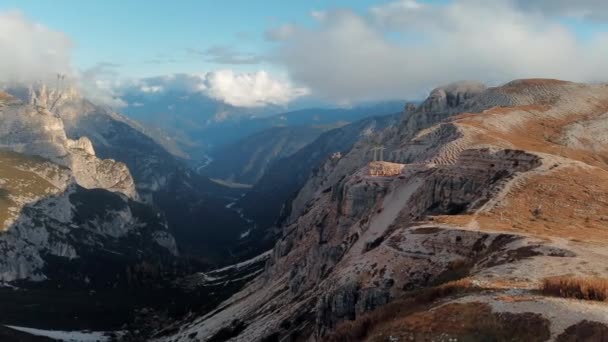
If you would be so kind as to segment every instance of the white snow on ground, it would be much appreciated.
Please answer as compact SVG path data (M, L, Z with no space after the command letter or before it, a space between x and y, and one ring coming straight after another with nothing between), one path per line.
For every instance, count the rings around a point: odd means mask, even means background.
M255 263L258 262L262 261L270 256L273 250L269 250L265 252L250 259L243 261L239 263L227 266L219 269L213 270L207 273L208 274L214 274L234 269L238 269L237 270Z
M4 325L8 328L26 333L37 336L41 336L67 342L102 342L109 341L109 336L107 336L108 332L98 331L70 331L48 330L44 330L32 328Z
M248 279L253 278L258 275L265 270L261 269L254 272L250 273L249 273L241 277L232 279L225 281L207 282L202 284L201 286L207 287L214 286L223 285L240 281ZM226 277L221 277L218 279L222 279Z
M241 233L239 237L241 239L248 237L251 231L251 229L250 229L246 230L247 231Z

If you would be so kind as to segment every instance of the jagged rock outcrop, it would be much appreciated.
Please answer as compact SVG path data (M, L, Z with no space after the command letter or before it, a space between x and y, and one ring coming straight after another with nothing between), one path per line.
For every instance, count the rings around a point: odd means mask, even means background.
M178 254L175 242L163 219L157 212L138 203L121 194L102 189L86 189L77 184L70 169L43 159L0 150L0 182L2 186L2 200L0 204L0 216L3 220L0 235L0 282L11 282L19 280L40 281L56 275L57 260L63 260L67 264L60 266L68 269L70 261L77 265L102 258L105 250L111 250L122 257L114 257L114 264L128 263L145 255L152 260L160 258L169 258ZM88 270L80 270L78 276L80 280L106 277L93 267ZM146 247L137 251L132 248L138 244Z
M0 110L0 255L0 282L59 280L69 276L76 283L94 279L104 282L116 275L112 272L123 273L126 266L148 258L150 262L170 262L177 254L176 243L162 215L138 202L134 181L126 164L109 159L98 159L90 139L84 136L74 139L67 138L63 119L49 110L80 97L73 89L58 93L41 86L14 92L18 97L11 97ZM106 259L105 276L93 264ZM80 270L71 277L68 270L81 268L89 263L91 269ZM103 256L109 253L116 253L111 259Z
M606 277L608 273L603 265L607 253L593 246L608 241L601 218L608 217L608 202L604 196L608 188L606 131L582 140L579 127L604 122L608 108L608 86L579 84L552 80L520 80L490 89L470 83L439 88L416 110L400 123L358 143L341 158L330 160L312 175L293 203L292 216L285 226L264 273L212 313L172 329L179 329L161 340L186 341L194 335L203 340L212 340L231 330L230 341L258 341L266 338L281 339L323 340L345 321L357 322L370 310L381 310L391 301L402 300L412 309L383 313L388 321L395 320L394 326L382 326L401 338L440 338L444 332L424 328L425 320L407 327L415 330L404 333L398 319L428 312L430 307L440 307L434 300L442 297L452 305L486 305L488 314L505 318L500 324L512 324L522 312L546 323L547 336L555 337L584 317L583 310L605 325L608 319L596 314L595 308L582 309L533 292L544 277L565 274ZM468 285L460 297L452 297L445 289L434 296L418 298L416 290L428 289L465 277ZM387 160L398 165L379 175L370 174L371 147L380 145L386 149ZM386 336L387 330L374 332L373 319L362 320L366 333ZM426 321L434 323L458 318L454 316L440 316ZM448 331L448 336L466 337L462 331ZM237 318L240 329L230 330ZM338 333L350 333L348 326Z
M69 158L63 165L69 165L81 186L92 188L118 189L127 194L132 192L137 194L136 199L159 209L164 215L183 255L195 256L209 261L227 262L237 254L231 247L238 244L240 234L247 229L248 223L234 210L226 207L229 197L236 197L241 191L222 186L195 172L187 162L169 153L150 133L148 129L111 109L94 104L73 90L57 91L38 86L31 89L10 89L12 93L26 103L35 102L43 109L51 109L48 121L51 117L64 127L57 132L66 136L72 147L62 160ZM85 138L90 141L95 155L90 155L91 149ZM63 135L55 141L64 140Z
M468 100L477 96L486 90L486 86L477 82L458 82L434 89L426 100L420 106L422 111L428 113L440 113L455 110L467 102Z
M69 139L66 134L63 120L49 111L50 107L76 96L73 91L59 95L54 92L47 92L43 85L39 90L29 89L29 102L36 104L27 104L15 102L3 108L0 113L2 119L0 123L0 147L14 151L46 158L56 163L70 168L77 182L82 186L88 188L104 188L122 193L132 198L138 198L134 182L128 169L125 164L109 159L102 160L96 157L92 143L88 138L82 136L75 140Z

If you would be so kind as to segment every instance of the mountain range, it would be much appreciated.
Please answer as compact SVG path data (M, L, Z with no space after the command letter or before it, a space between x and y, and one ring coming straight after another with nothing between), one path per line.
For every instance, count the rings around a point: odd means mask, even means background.
M291 209L279 229L279 238L263 273L211 313L159 330L158 341L222 340L239 341L321 340L336 341L435 340L519 340L534 341L601 340L608 328L602 279L608 276L604 266L606 233L604 221L608 211L605 199L606 172L608 85L582 84L546 79L525 79L490 88L474 82L457 83L435 89L421 105L402 116L399 122L356 142L349 151L329 157L307 180L290 203ZM376 146L383 146L385 160L374 161L373 151Z
M130 105L122 109L125 115L141 123L151 135L175 154L196 161L219 148L234 144L249 136L271 128L301 126L312 127L321 130L353 122L368 116L390 113L400 111L403 106L403 101L388 101L356 106L351 108L328 108L324 107L310 108L294 105L296 109L291 111L279 106L268 106L260 108L249 108L237 107L208 97L202 94L176 90L171 92L143 93L139 91L126 92L121 98Z
M523 79L492 88L476 82L458 82L434 89L423 103L356 109L305 110L251 121L261 124L230 123L248 128L226 140L198 164L174 148L168 137L106 107L93 104L73 89L51 89L39 84L0 91L0 272L1 338L31 338L21 325L54 330L122 330L123 341L265 341L524 340L528 341L598 339L608 331L608 320L605 315L606 243L608 144L608 86L543 79Z

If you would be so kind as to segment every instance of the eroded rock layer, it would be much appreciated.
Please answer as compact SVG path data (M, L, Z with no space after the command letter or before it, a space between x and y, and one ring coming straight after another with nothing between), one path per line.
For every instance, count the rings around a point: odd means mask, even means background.
M608 109L608 86L535 79L514 81L493 89L472 83L454 84L434 90L428 99L399 123L374 136L361 139L348 154L330 160L313 174L292 204L291 214L264 273L214 312L170 329L179 329L163 341L188 341L192 335L202 340L227 339L234 341L281 340L384 340L451 338L470 338L476 322L493 339L540 340L569 335L587 315L602 328L608 321L605 304L589 304L548 297L536 291L547 276L568 275L607 277L604 261L608 253L603 247L608 238L604 220L608 217L608 153L605 126ZM371 162L377 145L383 147L387 162ZM535 336L522 322L533 322L541 328ZM453 314L459 310L478 318L475 322ZM458 321L459 330L445 324L447 318Z

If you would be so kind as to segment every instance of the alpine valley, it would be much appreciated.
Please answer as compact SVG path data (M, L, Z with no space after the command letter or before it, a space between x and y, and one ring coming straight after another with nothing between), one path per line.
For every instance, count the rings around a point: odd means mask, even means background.
M339 115L319 126L314 120L262 127L239 140L221 145L204 165L175 152L147 127L106 107L95 105L72 88L56 89L41 84L7 88L0 95L0 322L0 339L4 341L268 341L597 341L608 334L606 249L608 210L608 86L547 79L522 79L491 88L477 82L459 82L436 88L422 103L368 107L367 116L359 113L349 121Z

